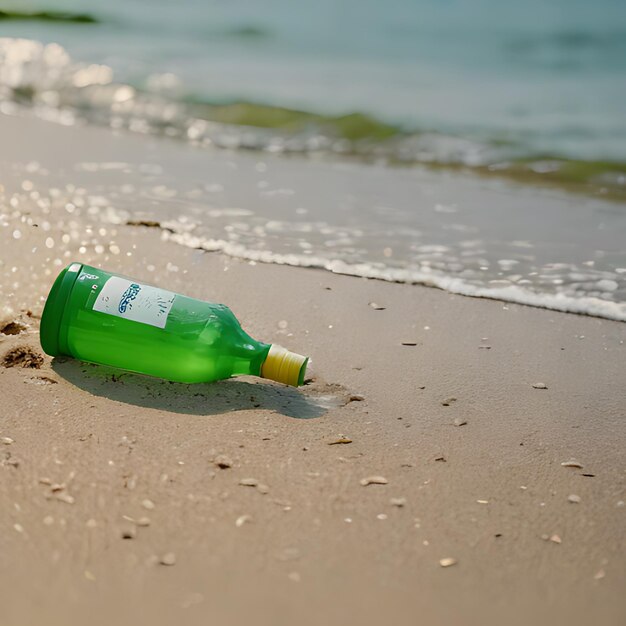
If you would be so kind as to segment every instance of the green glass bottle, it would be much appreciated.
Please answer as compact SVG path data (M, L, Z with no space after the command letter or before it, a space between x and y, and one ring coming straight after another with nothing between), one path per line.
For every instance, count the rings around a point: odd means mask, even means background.
M59 274L47 298L41 322L40 340L43 350L51 356L66 355L82 360L116 367L173 381L186 383L209 382L240 375L256 375L294 386L303 384L308 359L278 346L256 341L243 331L238 321L227 306L198 300L148 285L80 263L72 263Z

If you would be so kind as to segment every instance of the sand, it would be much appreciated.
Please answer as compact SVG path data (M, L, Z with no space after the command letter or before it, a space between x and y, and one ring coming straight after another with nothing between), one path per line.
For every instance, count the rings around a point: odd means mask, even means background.
M7 143L0 144L0 289L4 334L0 334L0 374L0 600L3 626L34 624L336 624L623 624L626 617L626 472L625 324L450 294L439 290L336 275L316 270L250 263L175 245L154 228L119 224L96 225L86 210L73 213L74 226L60 226L44 200L63 178L74 183L76 172L63 154L102 159L119 141L168 153L168 141L114 136L105 130L64 128L26 119L0 117L0 130L17 127L24 142L17 150L49 173L24 188L27 160L16 159ZM254 337L312 356L311 381L298 390L250 378L193 386L169 383L64 359L39 361L38 318L47 289L60 266L76 258L196 297L226 302ZM79 239L62 243L62 228L88 233L90 242L81 254ZM58 145L58 161L49 145Z

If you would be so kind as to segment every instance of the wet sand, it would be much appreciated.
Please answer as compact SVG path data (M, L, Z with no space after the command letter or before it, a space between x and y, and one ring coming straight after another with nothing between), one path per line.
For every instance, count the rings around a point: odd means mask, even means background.
M4 624L214 623L307 624L334 623L567 624L623 624L626 614L623 586L626 579L626 386L624 382L626 326L622 323L452 295L439 290L336 275L316 270L250 263L175 245L157 228L100 222L88 207L102 190L79 185L70 157L87 162L86 153L114 154L119 141L134 144L139 159L144 145L167 154L168 141L120 138L101 130L64 128L0 117L0 128L19 125L27 160L16 159L4 141L0 148L0 228L1 360L9 358L0 369L0 596ZM254 337L312 356L311 381L298 391L251 378L194 386L173 384L62 359L39 361L38 317L52 277L71 259L99 265L193 296L227 303ZM75 209L61 219L53 206L72 197ZM29 160L48 173L29 185Z

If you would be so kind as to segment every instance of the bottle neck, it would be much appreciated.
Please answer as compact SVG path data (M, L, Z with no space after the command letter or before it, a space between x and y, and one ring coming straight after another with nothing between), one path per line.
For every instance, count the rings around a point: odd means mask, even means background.
M287 350L279 345L272 344L261 367L261 377L292 386L299 386L303 384L309 358Z

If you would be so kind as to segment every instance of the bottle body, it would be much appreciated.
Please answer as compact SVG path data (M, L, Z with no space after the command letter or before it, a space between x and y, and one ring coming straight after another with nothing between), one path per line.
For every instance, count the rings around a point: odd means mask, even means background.
M74 263L61 272L51 291L42 316L41 340L44 350L53 356L62 354L86 361L108 365L177 382L193 383L214 381L237 375L261 375L271 346L253 339L242 328L230 309L224 305L206 302L154 287L86 265ZM301 368L306 369L306 359ZM297 383L301 384L299 373Z

